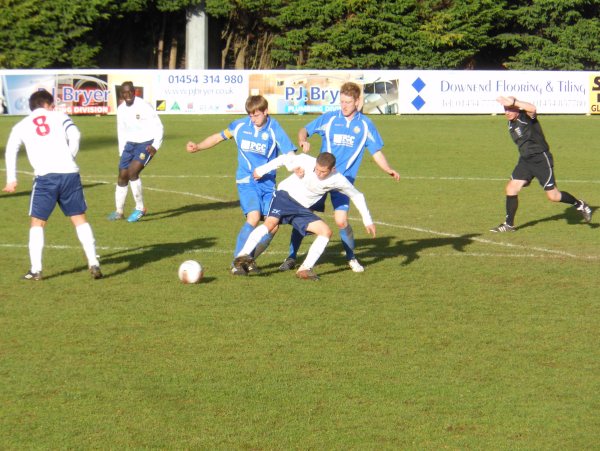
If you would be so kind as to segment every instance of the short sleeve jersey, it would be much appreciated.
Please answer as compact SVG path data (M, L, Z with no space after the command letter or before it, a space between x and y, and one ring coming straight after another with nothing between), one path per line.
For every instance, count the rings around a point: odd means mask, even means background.
M238 158L238 165L236 173L236 183L253 183L253 172L255 168L270 161L279 155L295 151L296 148L278 122L269 115L265 124L259 129L253 125L249 117L234 120L221 134L224 139L234 138L237 144ZM274 185L276 171L272 171L260 179L259 183L269 183Z
M536 117L532 118L524 111L520 111L518 117L513 121L509 121L508 125L510 136L518 147L521 157L526 158L533 155L549 151L549 147L546 141L540 124Z
M356 178L363 156L366 147L372 155L381 150L384 144L382 139L372 121L360 112L356 112L350 121L346 119L340 111L325 113L309 123L305 128L310 136L316 133L320 135L322 139L321 152L330 152L336 157L336 169L352 181Z

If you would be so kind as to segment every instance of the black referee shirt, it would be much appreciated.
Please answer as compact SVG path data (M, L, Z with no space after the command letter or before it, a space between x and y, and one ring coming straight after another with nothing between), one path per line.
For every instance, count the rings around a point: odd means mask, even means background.
M524 111L520 111L518 117L513 121L509 121L509 132L513 141L517 144L520 155L525 158L535 154L549 151L549 147L546 141L540 124L536 117L532 118Z

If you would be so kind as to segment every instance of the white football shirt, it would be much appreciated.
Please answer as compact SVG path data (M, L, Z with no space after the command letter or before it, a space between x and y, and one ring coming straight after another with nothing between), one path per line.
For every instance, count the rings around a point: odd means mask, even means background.
M325 179L319 179L315 172L316 158L305 154L298 154L289 153L280 156L268 163L256 168L257 175L261 176L273 170L285 165L289 172L301 167L304 171L304 175L301 179L295 173L280 182L277 189L285 191L296 201L306 208L310 208L326 193L334 190L339 191L348 196L356 206L363 220L365 226L373 224L364 195L355 188L346 177L334 170Z
M117 123L119 154L121 155L127 142L138 143L153 141L152 145L157 151L160 147L163 140L163 126L161 121L156 112L149 103L139 97L135 97L132 105L128 107L124 101L117 107Z
M13 127L9 136L5 153L7 184L17 181L16 170L17 155L22 145L24 145L30 163L34 171L34 175L39 176L51 173L78 173L79 169L75 161L75 157L79 149L80 132L69 116L61 112L38 108L32 112Z

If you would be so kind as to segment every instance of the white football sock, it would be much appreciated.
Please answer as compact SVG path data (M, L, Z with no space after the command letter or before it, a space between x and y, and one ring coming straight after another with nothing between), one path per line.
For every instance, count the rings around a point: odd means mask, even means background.
M137 180L129 182L134 199L136 204L135 209L142 211L144 210L144 204L142 190L142 185L141 178L138 178Z
M128 192L128 187L126 186L122 187L118 185L116 187L115 194L115 198L116 212L122 214L123 214L124 210L124 206L126 201L126 199Z
M329 238L325 236L317 236L313 242L309 249L306 257L302 264L302 269L309 269L313 268L317 261L320 257L324 251L329 241Z
M99 266L99 262L97 258L96 252L95 241L93 233L90 225L86 222L76 227L76 231L78 238L82 245L85 254L88 261L88 267L95 266Z
M265 235L268 234L268 229L263 223L254 229L250 234L244 245L236 257L242 255L250 255L250 254Z
M32 273L36 273L42 271L42 256L44 244L44 228L39 226L35 226L30 228L29 235L29 251L31 267L30 269Z

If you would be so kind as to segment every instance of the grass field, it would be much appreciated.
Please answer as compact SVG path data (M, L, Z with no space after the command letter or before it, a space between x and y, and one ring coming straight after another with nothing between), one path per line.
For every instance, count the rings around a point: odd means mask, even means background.
M385 154L403 178L396 184L366 156L356 185L365 195L379 231L376 239L367 236L355 209L351 211L363 275L346 269L337 231L317 268L321 282L298 281L293 274L276 271L286 254L290 227L284 227L259 261L266 275L243 278L228 275L235 237L243 221L234 184L235 150L231 142L192 156L184 152L185 144L226 127L231 116L163 116L167 136L159 157L142 173L149 216L134 224L105 220L113 209L117 159L114 117L76 117L84 137L78 158L105 279L92 281L73 229L57 208L46 229L43 282L25 282L18 279L28 268L28 202L31 185L30 167L22 154L19 160L19 186L16 195L0 194L0 449L158 448L175 449L597 449L600 426L600 276L599 218L586 225L572 208L548 202L537 183L521 193L516 234L489 234L488 229L504 220L504 185L518 156L501 116L406 116L374 118L385 141ZM554 153L558 187L588 201L595 210L600 203L599 117L550 116L540 118ZM194 258L205 266L205 280L199 285L180 285L176 273L180 262ZM277 117L293 139L309 116ZM18 118L4 117L0 119L0 147ZM323 217L333 226L330 209ZM134 206L128 197L127 212Z

